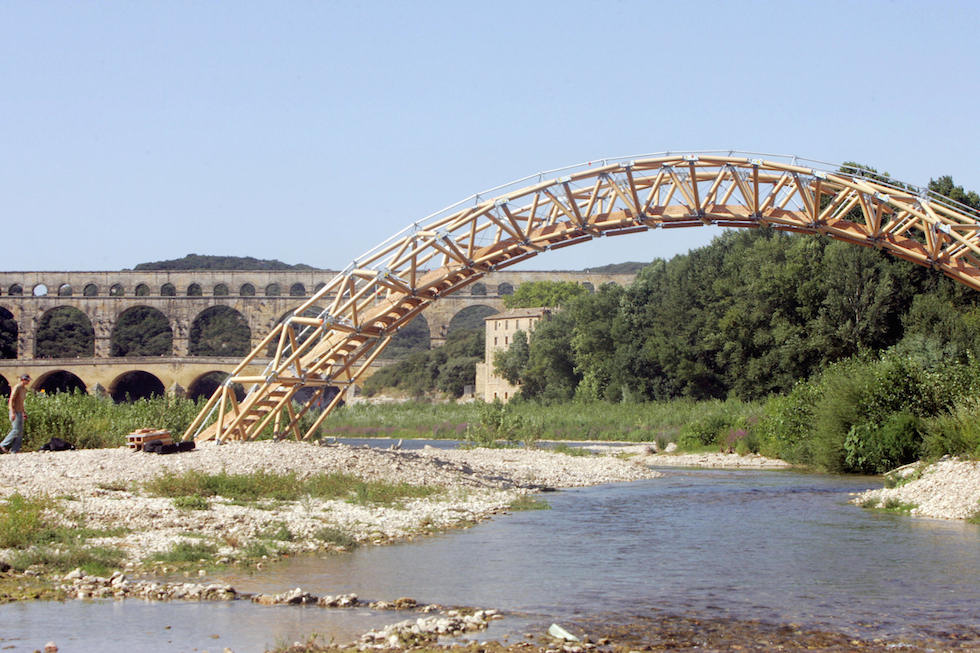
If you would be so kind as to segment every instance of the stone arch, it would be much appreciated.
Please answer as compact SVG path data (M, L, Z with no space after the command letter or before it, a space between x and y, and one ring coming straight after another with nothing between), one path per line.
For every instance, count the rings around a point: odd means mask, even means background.
M47 296L49 291L47 285L43 283L38 283L33 287L32 292L33 297L43 297Z
M189 355L194 356L244 356L251 348L251 331L245 318L239 311L227 306L212 306L199 313L192 322L189 334Z
M500 312L491 306L477 304L466 307L454 314L448 325L447 334L460 329L484 329L484 319Z
M31 388L37 392L43 392L46 394L53 394L63 392L74 392L87 393L87 389L85 384L78 376L71 372L66 370L53 370L43 374L31 384Z
M514 287L511 283L507 282L503 282L497 285L497 295L499 296L512 295L514 292Z
M89 283L84 286L83 291L83 296L88 297L94 297L98 295L98 286L93 283Z
M200 284L195 282L190 284L187 288L186 295L190 297L191 296L197 297L199 296L203 296L202 288Z
M292 297L301 297L306 295L306 290L304 284L298 282L290 285L289 295Z
M109 394L116 403L120 403L163 396L165 390L162 382L153 374L140 370L134 370L119 375L110 385Z
M135 296L139 297L150 296L150 289L148 285L144 283L139 283L135 288L134 292Z
M0 307L0 359L17 359L18 333L18 325L16 320L11 312L5 308Z
M265 296L281 296L281 286L277 283L271 283L266 286L265 291Z
M319 291L327 285L323 282L319 282L315 285L314 290L314 294Z
M125 291L123 285L118 283L110 285L109 296L115 297L119 297L124 296Z
M23 296L23 288L20 284L16 284L16 283L9 286L7 295L12 296Z
M249 283L244 283L240 288L239 295L245 297L250 297L255 296L256 292L254 284Z
M590 293L594 293L595 289L594 285L590 282L582 282L582 286Z
M176 296L176 288L174 284L170 283L166 283L161 286L160 293L161 296L165 296L172 297Z
M214 286L213 291L213 296L229 296L229 289L227 284L223 283L219 283Z
M11 391L11 387L8 381L4 376L0 375L0 396L5 398L9 397Z
M143 356L168 356L173 354L173 330L166 315L156 308L145 306L133 306L122 312L115 321L110 338L110 357Z
M35 335L35 358L85 358L94 356L95 342L95 334L90 320L86 314L76 308L65 306L59 306L46 311L40 318Z
M69 297L73 295L73 287L68 283L64 283L59 286L57 293L58 297Z
M201 375L193 380L187 390L187 397L192 400L196 400L202 397L210 397L227 378L229 373L220 370L216 370ZM232 388L238 401L242 401L245 396L245 391L242 384L232 384Z
M476 282L471 287L471 295L484 296L487 294L487 288L485 283L481 282Z

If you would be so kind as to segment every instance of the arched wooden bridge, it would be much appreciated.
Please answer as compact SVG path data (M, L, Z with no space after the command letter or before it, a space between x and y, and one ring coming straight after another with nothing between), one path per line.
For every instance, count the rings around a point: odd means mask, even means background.
M830 166L788 157L725 152L696 152L607 160L541 173L474 196L415 223L358 258L275 329L245 358L213 396L186 432L184 438L253 439L272 422L277 433L309 438L344 395L337 393L305 433L298 426L303 415L321 400L327 387L353 385L398 330L433 303L479 280L484 275L545 252L607 236L618 236L658 229L712 225L749 228L767 224L781 230L824 235L843 241L880 248L909 261L934 268L972 288L980 290L980 214L943 197L858 170L843 173ZM244 375L243 370L273 343L276 354L261 376ZM314 390L301 409L294 408L294 396L303 387ZM244 400L237 401L231 383L241 383L251 388ZM308 313L328 295L334 296L327 309L313 316Z

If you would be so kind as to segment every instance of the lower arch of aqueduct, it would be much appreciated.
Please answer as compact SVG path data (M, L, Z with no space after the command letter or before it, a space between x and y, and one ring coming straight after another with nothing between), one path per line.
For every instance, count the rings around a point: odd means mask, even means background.
M240 314L250 330L250 348L259 343L278 321L337 274L327 270L240 271L186 271L50 272L0 272L0 318L4 317L16 327L16 358L0 359L0 390L6 391L23 372L32 376L32 387L40 388L51 375L66 372L78 378L88 392L103 391L112 393L119 380L133 371L153 376L164 389L189 389L210 373L230 371L240 360L238 355L225 358L191 355L191 328L197 318L210 307L225 306ZM446 299L427 311L423 319L428 325L430 346L442 345L454 318L467 309L480 306L497 313L503 309L503 297L523 282L547 280L579 282L592 290L607 283L629 284L636 275L581 272L512 271L489 274L482 283ZM111 337L121 315L133 307L148 307L164 314L173 334L171 355L148 357L111 357ZM79 358L40 358L35 355L36 333L44 315L61 306L79 310L90 322L94 333L94 356ZM258 375L267 362L259 358L251 368Z

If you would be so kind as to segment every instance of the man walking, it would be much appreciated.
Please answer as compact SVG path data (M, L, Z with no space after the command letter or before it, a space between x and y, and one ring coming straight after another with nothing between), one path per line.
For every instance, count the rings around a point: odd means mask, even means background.
M9 409L9 417L12 424L12 428L4 440L0 444L0 453L17 453L21 447L23 436L24 421L26 416L25 411L25 401L27 386L31 379L29 374L20 375L20 381L11 391L8 403Z

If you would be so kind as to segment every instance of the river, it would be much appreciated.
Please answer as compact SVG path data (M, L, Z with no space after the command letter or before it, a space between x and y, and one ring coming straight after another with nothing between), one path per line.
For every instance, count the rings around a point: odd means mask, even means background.
M363 547L350 554L295 558L257 573L229 572L207 580L227 580L240 591L283 591L298 586L317 595L352 592L367 600L413 597L420 602L498 608L509 615L478 637L498 639L539 631L553 621L588 631L589 623L624 624L666 615L700 619L756 620L831 630L862 638L914 636L938 632L975 632L980 625L980 526L868 511L846 503L852 493L881 484L878 479L767 471L696 470L669 468L663 478L543 494L552 509L504 515L472 528L386 547ZM414 616L402 613L281 606L263 607L241 601L215 604L74 601L63 603L29 602L0 606L0 650L31 651L54 639L65 651L199 650L247 652L304 639L313 631L342 643L366 629Z

